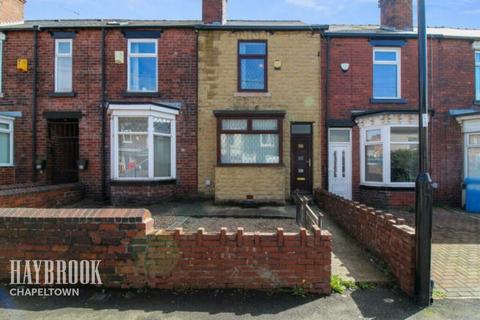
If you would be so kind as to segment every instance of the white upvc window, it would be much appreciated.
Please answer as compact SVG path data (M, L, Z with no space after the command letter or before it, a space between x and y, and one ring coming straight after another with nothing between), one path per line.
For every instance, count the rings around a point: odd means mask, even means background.
M12 118L6 117L0 117L0 167L9 166L13 166L14 164L14 122Z
M128 80L127 78L129 92L158 92L158 39L129 39L128 42Z
M56 39L55 42L55 92L63 93L66 92L72 92L73 90L72 82L73 58L73 47L72 49L73 39Z
M372 186L407 187L414 187L418 171L418 126L383 125L383 126L366 127L361 129L361 181L363 185Z
M480 51L476 51L475 54L475 93L476 101L480 101Z
M475 132L473 133L469 133L465 134L465 176L468 178L480 178L480 132Z
M373 98L378 99L401 99L401 48L374 48L373 53Z
M2 77L3 71L3 43L5 39L5 34L0 32L0 97L4 96L3 95L3 81Z
M171 180L176 178L176 126L175 119L178 112L160 107L150 107L146 105L132 107L124 105L114 106L112 117L112 177L116 180Z

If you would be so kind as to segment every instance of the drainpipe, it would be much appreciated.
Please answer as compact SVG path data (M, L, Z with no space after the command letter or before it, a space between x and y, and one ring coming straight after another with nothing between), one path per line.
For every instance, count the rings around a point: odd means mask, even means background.
M106 52L105 47L106 31L104 27L101 30L102 35L101 53L101 109L102 107L101 114L102 129L101 144L101 151L102 171L102 175L101 179L102 183L102 196L103 200L107 200L106 171L106 166L107 168L106 159L106 146L105 148L106 140L106 81L105 64L106 58L105 56Z
M33 182L37 181L36 159L37 157L37 95L38 73L38 36L39 26L33 26L34 36L33 68L32 87L32 158L33 178Z
M330 37L326 36L325 38L326 42L326 64L325 87L325 95L324 93L325 105L324 120L325 130L326 144L324 149L326 162L326 169L327 173L326 178L324 184L327 191L329 187L329 164L328 166L329 161L329 157L328 144L329 144L328 137L328 131L329 129L327 124L329 113L329 90L330 68Z

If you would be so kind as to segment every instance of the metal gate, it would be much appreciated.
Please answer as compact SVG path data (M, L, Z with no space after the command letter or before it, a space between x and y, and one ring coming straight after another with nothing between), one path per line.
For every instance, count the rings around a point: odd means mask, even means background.
M48 164L52 183L55 184L78 182L78 172L77 161L79 158L79 132L78 121L68 120L61 121L48 121L48 144L49 148L48 153Z

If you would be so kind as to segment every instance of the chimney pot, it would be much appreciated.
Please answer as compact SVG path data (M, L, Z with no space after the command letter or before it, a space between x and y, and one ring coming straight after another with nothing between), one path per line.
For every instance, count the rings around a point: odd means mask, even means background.
M407 31L413 31L413 0L379 0L379 6L381 10L381 26L384 28L392 28L396 30Z
M202 17L203 23L208 24L225 24L227 15L227 0L202 0Z

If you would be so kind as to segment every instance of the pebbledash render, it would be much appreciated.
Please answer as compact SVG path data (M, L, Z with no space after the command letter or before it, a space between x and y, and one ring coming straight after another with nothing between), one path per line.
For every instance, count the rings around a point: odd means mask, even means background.
M381 26L341 25L308 25L298 21L227 21L227 0L203 0L202 20L185 21L105 20L57 20L23 21L24 0L1 1L0 31L0 189L23 185L82 184L89 198L110 199L114 204L156 202L169 198L209 197L218 203L237 202L283 203L296 191L307 193L321 187L341 196L379 207L413 207L418 144L417 48L411 0L380 0ZM480 178L480 30L444 28L429 28L429 50L431 171L435 186L435 202L461 207L464 178Z

